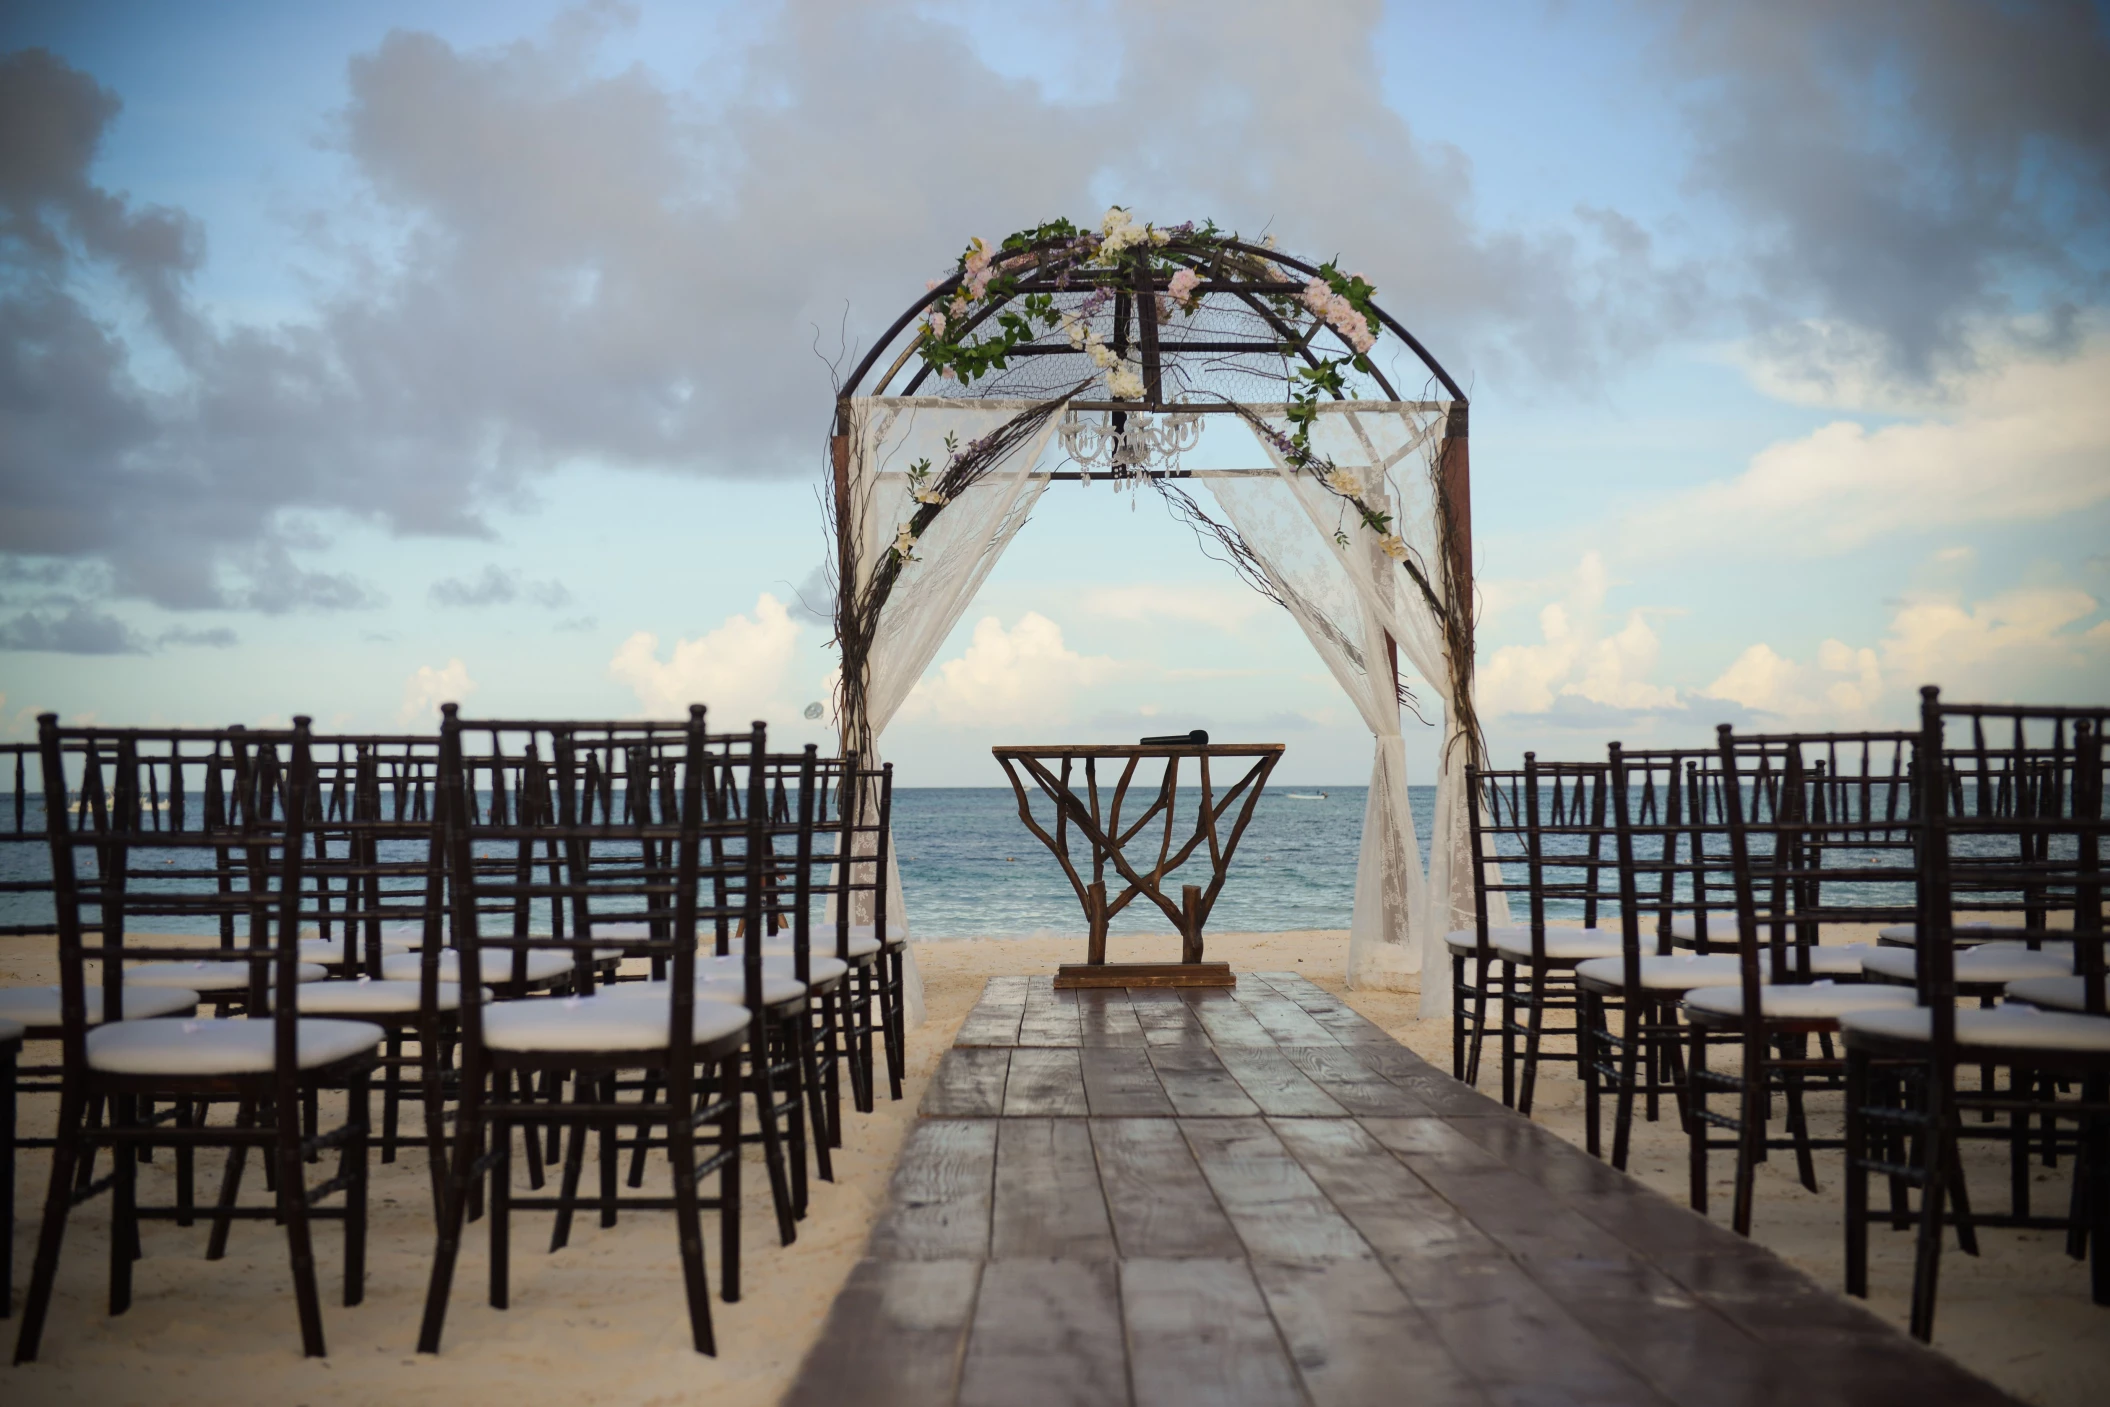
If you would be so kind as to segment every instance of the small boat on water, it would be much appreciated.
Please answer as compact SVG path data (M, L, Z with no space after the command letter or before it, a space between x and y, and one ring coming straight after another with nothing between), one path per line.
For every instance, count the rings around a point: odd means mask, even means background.
M1329 799L1329 794L1323 791L1312 793L1282 793L1285 799L1308 801L1324 801Z

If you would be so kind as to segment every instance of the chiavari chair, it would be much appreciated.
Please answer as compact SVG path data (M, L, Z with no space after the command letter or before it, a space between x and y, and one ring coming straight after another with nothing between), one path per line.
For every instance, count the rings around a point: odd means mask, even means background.
M1503 859L1520 860L1524 853L1523 772L1484 769L1468 764L1466 774L1476 925L1446 934L1446 948L1451 961L1453 1077L1476 1085L1485 1037L1489 1028L1489 1005L1505 1001L1505 973L1492 942L1497 932L1509 930L1508 894L1529 892L1529 884L1508 881L1502 866ZM1513 1094L1505 1089L1505 1102L1513 1102Z
M2088 1260L2092 1299L2110 1305L2110 1005L2106 1005L2104 928L2105 741L2110 710L1943 704L1932 686L1922 690L1921 751L1949 762L1917 780L1926 833L1918 854L1915 1004L1902 1010L1854 1014L1842 1023L1847 1053L1846 1289L1859 1297L1868 1293L1867 1233L1871 1220L1904 1221L1902 1198L1915 1187L1919 1196L1910 1328L1916 1338L1931 1339L1944 1228L1953 1227L1970 1253L1983 1226L2065 1230L2068 1255ZM1959 1006L1959 970L1978 950L1960 951L1951 930L1958 912L2022 909L2027 931L2043 934L2049 915L2070 911L2074 973L2021 980L2071 986L2075 1001ZM1957 1149L1974 1131L1965 1114L2009 1116L2008 1134L2019 1146L2033 1124L2076 1154L2071 1200L2063 1217L2033 1213L2022 1178L2008 1213L1996 1214L1971 1206ZM1869 1211L1868 1177L1885 1176L1894 1198L1888 1214ZM1974 747L1944 751L1951 720L1971 723ZM2011 726L2010 746L1987 748L1982 730L1993 719ZM1980 1070L1975 1090L1957 1078L1969 1064ZM2005 1068L2013 1073L2004 1091L1990 1072ZM2070 1138L2056 1140L2050 1130L2071 1125ZM2030 725L2048 740L2031 744Z
M180 1180L175 1206L142 1206L136 1193L139 1150L153 1144L230 1149L213 1221L271 1217L285 1227L304 1351L317 1357L326 1351L310 1225L317 1218L340 1219L345 1229L343 1302L355 1306L363 1296L367 1177L367 1079L382 1032L366 1022L297 1016L293 992L306 975L299 951L304 830L314 776L306 718L283 731L62 728L49 713L39 720L43 773L56 790L68 751L80 753L84 794L100 798L99 822L77 830L63 805L46 808L60 958L62 1090L52 1165L32 1276L16 1349L17 1363L35 1359L55 1282L66 1224L73 1206L107 1190L112 1196L109 1312L128 1308L141 1219L187 1219L194 1209ZM87 968L178 961L186 950L152 941L151 926L171 920L239 927L246 942L222 948L216 961L245 970L237 1017L124 1019L130 980L89 982ZM241 1160L252 1147L268 1149L275 1178L271 1206L239 1206ZM346 1091L344 1123L307 1138L299 1118L308 1094L319 1088ZM151 1098L187 1111L218 1102L238 1105L231 1127L192 1117L166 1128L141 1117L140 1103ZM338 1149L337 1174L310 1188L302 1171L309 1152ZM75 1175L98 1147L112 1151L112 1171L77 1189ZM193 770L204 772L209 805L193 810L184 804ZM104 1124L91 1127L85 1112L98 1099L108 1111ZM101 1022L88 1020L91 999L102 1005ZM342 1207L317 1205L342 1192ZM185 862L211 854L211 866Z
M1529 883L1528 924L1497 930L1489 935L1497 957L1503 964L1504 1010L1502 1052L1504 1101L1523 1114L1531 1113L1540 1062L1575 1063L1581 1071L1581 1001L1574 974L1580 962L1621 953L1620 932L1599 926L1600 908L1616 903L1616 866L1610 853L1611 832L1607 824L1607 768L1605 764L1542 762L1527 751L1522 782L1524 861ZM1549 903L1579 910L1580 926L1552 926L1547 923ZM1545 1049L1547 1036L1577 1038L1577 1049L1563 1053ZM1547 1026L1548 1013L1573 1017L1571 1025Z
M1749 1236L1754 1208L1757 1167L1772 1150L1793 1149L1802 1185L1817 1191L1814 1153L1843 1145L1814 1135L1808 1121L1807 1094L1840 1088L1844 1070L1831 1041L1844 1015L1865 1009L1911 1005L1908 992L1860 980L1868 946L1819 946L1826 926L1891 922L1913 913L1911 858L1920 828L1911 788L1917 762L1916 734L1882 732L1739 736L1726 724L1719 731L1719 762L1736 906L1739 973L1737 983L1691 991L1682 1004L1688 1031L1687 1100L1690 1194L1694 1210L1707 1210L1710 1153L1725 1149L1735 1155L1732 1227ZM1710 1064L1710 1051L1736 1049L1740 1064L1733 1070ZM1774 1096L1786 1105L1785 1136L1770 1133ZM1734 1099L1734 1112L1724 1113L1709 1101L1718 1093Z
M488 1177L491 1305L508 1304L510 1220L515 1210L551 1210L563 1224L573 1209L586 1132L603 1141L603 1221L619 1206L675 1213L693 1346L714 1353L701 1224L703 1210L719 1211L722 1254L737 1256L742 1053L760 1016L749 1007L696 997L697 927L738 917L752 928L759 922L766 839L759 822L761 770L745 768L752 791L746 818L718 818L705 799L719 792L730 759L712 749L702 706L693 706L682 739L676 801L671 813L644 787L617 816L586 783L599 745L560 723L463 721L451 704L442 708L442 804L451 882L450 924L462 971L519 973L528 952L558 953L571 965L575 986L562 998L486 1003L478 984L464 985L461 1007L461 1103L419 1347L437 1353L472 1185ZM546 1198L515 1197L510 1178L511 1130L557 1124L571 1128L562 1192ZM606 1181L618 1132L664 1126L672 1195L620 1198ZM624 942L628 956L664 962L666 989L658 998L595 992L595 967L608 940L597 929L642 920L650 934ZM527 762L507 806L473 810L469 793L478 762L463 746L471 732L523 738ZM546 1101L525 1093L543 1075L573 1083L570 1102ZM623 1100L614 1077L624 1071L652 1071L658 1078ZM538 931L537 906L569 915L568 932ZM745 745L749 757L765 751L759 724ZM705 1199L697 1185L715 1173L720 1192Z

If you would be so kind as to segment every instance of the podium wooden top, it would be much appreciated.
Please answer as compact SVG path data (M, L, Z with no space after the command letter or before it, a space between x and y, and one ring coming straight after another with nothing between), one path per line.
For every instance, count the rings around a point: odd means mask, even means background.
M1013 745L992 747L993 756L1018 758L1105 759L1193 757L1257 757L1285 752L1286 744L1243 744L1211 743L1206 745Z

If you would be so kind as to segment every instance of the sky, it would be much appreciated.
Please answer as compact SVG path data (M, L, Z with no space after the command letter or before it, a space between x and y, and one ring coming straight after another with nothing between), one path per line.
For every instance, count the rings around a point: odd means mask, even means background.
M1933 0L1423 4L1043 3L95 5L15 2L0 12L0 735L31 737L38 712L113 723L268 723L306 712L324 729L426 728L448 699L471 713L612 718L674 712L693 698L793 742L826 740L803 712L830 689L820 485L835 375L977 237L1124 205L1161 225L1203 218L1357 270L1471 393L1480 711L1494 756L1599 757L1605 744L1696 741L1714 727L1871 728L1908 720L1925 682L1960 700L2103 701L2110 679L2110 10L2099 4ZM904 785L1000 785L991 743L1122 740L1174 728L1287 744L1283 781L1355 784L1369 775L1369 734L1287 616L1204 555L1156 503L1069 484L1053 486L884 739ZM1410 781L1430 780L1436 728L1408 718Z

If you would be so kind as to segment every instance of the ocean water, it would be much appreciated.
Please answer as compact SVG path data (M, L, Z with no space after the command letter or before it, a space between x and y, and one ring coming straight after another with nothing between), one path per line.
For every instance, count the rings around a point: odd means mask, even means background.
M1051 853L1022 823L1010 788L901 788L894 793L893 826L911 930L918 939L975 936L1083 935L1085 921L1077 896ZM1343 928L1350 922L1366 787L1271 787L1263 793L1206 926L1216 932ZM1167 933L1172 926L1162 912L1139 896L1110 924L1113 933ZM1435 788L1415 787L1409 795L1425 863ZM1207 883L1206 846L1166 883L1170 895L1184 882ZM1181 789L1175 845L1184 840L1199 803L1199 789ZM1157 853L1139 834L1126 852L1139 870ZM1036 820L1052 832L1052 806L1036 794ZM1089 854L1072 836L1073 856ZM1118 893L1117 877L1109 870L1109 888ZM1152 832L1162 841L1162 821Z

